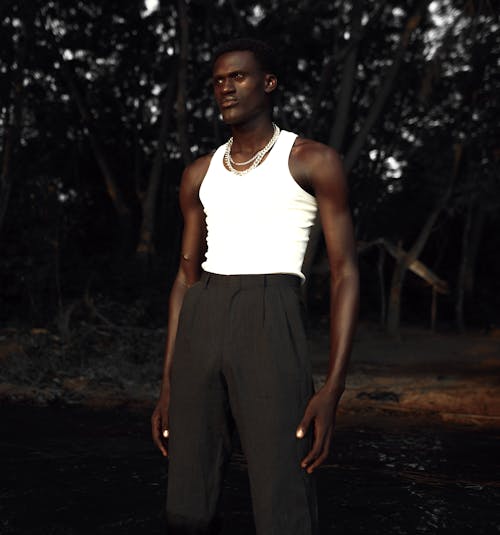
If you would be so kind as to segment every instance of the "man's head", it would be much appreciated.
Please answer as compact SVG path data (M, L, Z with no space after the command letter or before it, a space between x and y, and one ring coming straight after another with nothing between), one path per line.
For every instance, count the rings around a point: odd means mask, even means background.
M241 124L254 118L261 113L269 114L271 107L271 94L277 88L276 66L276 59L273 50L264 42L251 39L237 39L223 44L215 50L213 64L213 81L215 97L224 121L231 125Z
M276 55L272 47L265 42L260 40L248 38L241 38L239 39L234 39L221 44L215 49L212 61L212 68L214 67L218 58L225 53L237 51L247 51L251 52L261 68L263 72L276 75L278 70Z

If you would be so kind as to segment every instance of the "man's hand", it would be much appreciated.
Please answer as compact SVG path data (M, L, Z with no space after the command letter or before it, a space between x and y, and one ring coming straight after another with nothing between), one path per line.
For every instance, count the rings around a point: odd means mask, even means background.
M151 417L152 435L154 442L161 452L164 457L168 457L168 452L166 446L169 432L168 425L168 412L170 396L167 388L163 390L158 402Z
M323 463L328 456L330 449L331 441L335 423L335 416L338 403L342 394L342 390L337 390L333 393L328 392L324 387L312 397L307 406L303 418L296 431L296 435L298 439L304 438L312 422L314 435L313 444L311 449L301 463L302 468L306 469L308 473L312 473L315 469Z

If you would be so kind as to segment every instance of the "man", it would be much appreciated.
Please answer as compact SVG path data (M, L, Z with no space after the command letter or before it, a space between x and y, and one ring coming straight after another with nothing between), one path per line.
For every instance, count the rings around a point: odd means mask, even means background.
M255 523L258 534L308 535L317 532L316 496L311 474L329 454L337 406L344 389L347 363L357 314L359 286L356 253L345 178L339 156L332 148L279 129L271 120L271 96L277 85L274 52L263 42L245 39L228 42L216 51L213 66L214 94L224 121L232 129L232 138L213 154L198 159L184 170L180 188L180 201L184 222L179 270L170 294L168 333L161 395L151 419L153 439L164 456L169 456L167 512L170 533L216 533L217 513L223 470L230 453L232 428L236 424L248 465ZM330 359L326 383L314 394L300 303L301 264L317 208L319 212L331 269Z

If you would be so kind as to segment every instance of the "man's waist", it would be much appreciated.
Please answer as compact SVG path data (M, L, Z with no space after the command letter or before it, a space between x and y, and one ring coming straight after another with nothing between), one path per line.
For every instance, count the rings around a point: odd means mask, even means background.
M301 283L301 279L297 274L285 273L240 274L222 274L203 271L201 277L201 282L206 286L227 286L241 288L263 287L270 286L288 286L299 287Z

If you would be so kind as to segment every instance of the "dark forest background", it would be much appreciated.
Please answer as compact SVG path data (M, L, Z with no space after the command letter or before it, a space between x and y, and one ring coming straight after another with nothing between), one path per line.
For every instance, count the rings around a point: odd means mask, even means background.
M349 175L350 197L361 266L361 320L380 322L395 334L403 322L440 329L492 328L500 323L500 196L499 161L500 27L495 2L486 0L456 1L274 1L262 2L181 0L79 1L2 1L0 5L0 319L5 326L56 326L65 337L79 321L160 326L166 323L168 291L177 267L182 224L176 198L183 166L227 140L229 133L219 119L211 94L210 68L211 52L221 41L237 36L252 36L269 40L280 59L279 87L274 118L280 126L334 146L342 155ZM304 265L309 274L308 297L310 312L320 320L327 311L327 269L322 239L315 233Z

